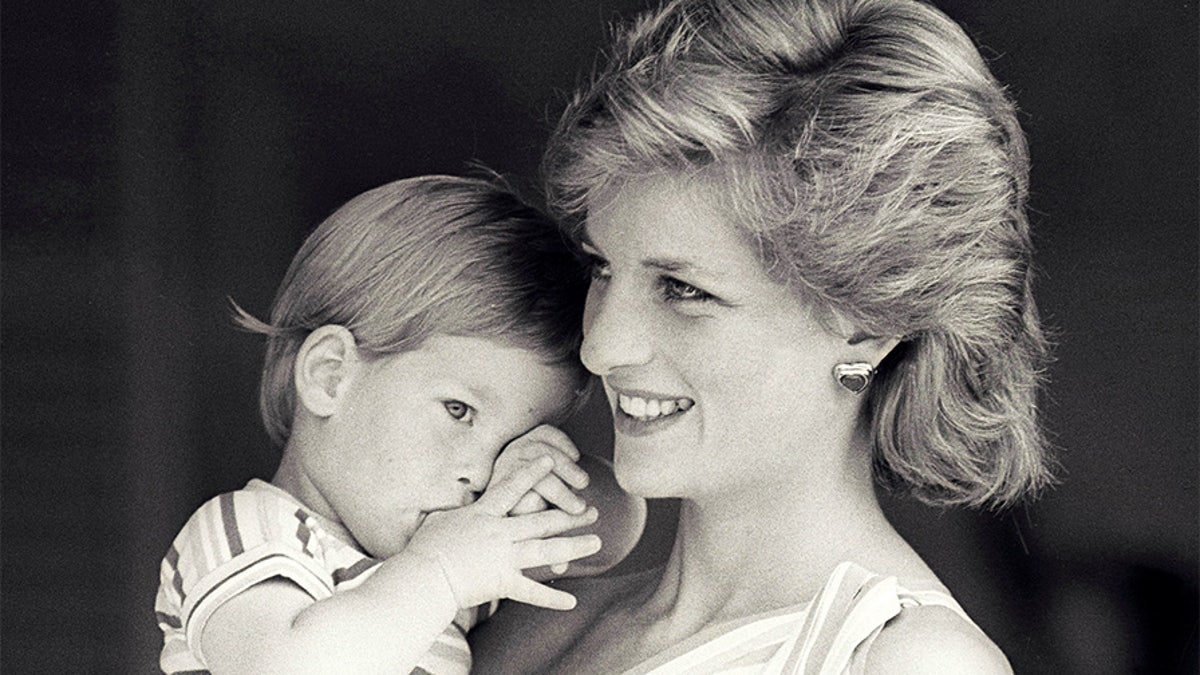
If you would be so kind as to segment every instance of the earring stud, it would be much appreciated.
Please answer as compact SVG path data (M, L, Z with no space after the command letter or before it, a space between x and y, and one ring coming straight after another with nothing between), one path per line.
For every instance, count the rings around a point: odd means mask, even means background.
M844 363L835 365L833 372L835 378L840 385L855 394L859 394L867 388L874 374L874 367L868 363L862 362Z

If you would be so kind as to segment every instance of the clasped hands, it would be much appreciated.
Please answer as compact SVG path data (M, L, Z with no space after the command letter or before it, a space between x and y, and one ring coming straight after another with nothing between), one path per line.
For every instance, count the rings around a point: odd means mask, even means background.
M565 532L594 523L599 515L572 490L587 487L588 475L576 465L580 454L564 432L544 424L509 443L496 460L489 484L477 501L462 508L429 514L409 542L408 551L436 563L446 578L460 610L505 598L551 609L566 610L575 607L575 597L527 577L522 571L547 566L558 575L566 571L568 562L597 553L602 544L595 534L562 536Z

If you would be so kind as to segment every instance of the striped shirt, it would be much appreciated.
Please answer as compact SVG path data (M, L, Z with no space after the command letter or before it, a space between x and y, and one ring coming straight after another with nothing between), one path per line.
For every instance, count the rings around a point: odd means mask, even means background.
M188 520L166 554L160 568L160 584L155 605L157 621L165 636L159 667L167 674L206 672L207 667L200 642L207 619L224 602L255 584L278 576L292 581L317 601L360 585L380 564L349 543L352 539L343 527L308 510L284 490L256 478L240 491L223 494L206 502ZM477 610L461 611L418 663L414 673L467 675L472 660L464 634L478 621Z
M940 587L923 590L911 590L900 587L896 578L877 575L850 561L837 566L819 593L809 602L711 627L627 671L625 675L719 674L724 675L825 675L863 672L869 647L886 622L898 615L904 607L937 605L949 608L974 625L959 604Z

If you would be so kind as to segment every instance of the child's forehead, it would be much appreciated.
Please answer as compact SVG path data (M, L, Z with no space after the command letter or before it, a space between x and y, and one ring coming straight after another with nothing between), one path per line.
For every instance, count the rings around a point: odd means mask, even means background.
M423 373L432 381L443 381L461 386L481 401L495 404L506 403L519 404L523 402L529 407L544 408L572 398L581 378L577 370L570 365L549 363L544 354L497 339L488 338L438 335L430 338L415 350L398 356L405 365L404 370Z
M517 372L533 369L552 371L570 371L567 366L550 362L544 351L523 345L514 340L492 337L446 335L435 334L422 343L421 348L456 362L467 357L478 363L488 363L497 373L510 372Z

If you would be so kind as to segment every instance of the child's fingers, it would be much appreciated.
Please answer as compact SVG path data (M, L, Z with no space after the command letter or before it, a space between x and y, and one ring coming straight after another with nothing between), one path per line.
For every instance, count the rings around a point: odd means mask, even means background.
M590 480L588 474L580 467L575 463L579 458L569 459L564 455L556 453L553 456L555 460L555 464L554 473L566 483L576 489L581 489L586 488Z
M505 516L519 503L523 496L527 493L550 472L554 464L550 457L543 456L522 464L519 468L494 485L489 487L477 501L474 506L493 516Z
M518 439L513 443L538 443L546 445L565 454L573 461L578 461L580 453L574 443L566 433L555 427L545 424L538 426Z
M581 528L596 522L598 515L597 509L590 507L579 514L572 514L556 509L545 510L541 512L508 518L504 524L506 535L514 542L552 537L576 528Z
M524 515L542 511L547 509L549 504L537 491L539 487L535 486L534 490L526 493L510 511L510 515ZM547 479L543 477L543 482Z
M592 555L601 549L601 541L598 536L590 534L568 537L558 537L521 542L514 547L514 565L521 570L550 565L556 565Z
M576 598L569 593L551 588L542 584L523 577L519 577L513 580L511 587L508 589L507 598L540 607L558 610L569 610L574 608L576 604Z
M586 507L586 502L569 488L555 475L544 477L534 488L534 493L547 502L568 513L575 514L582 513Z

